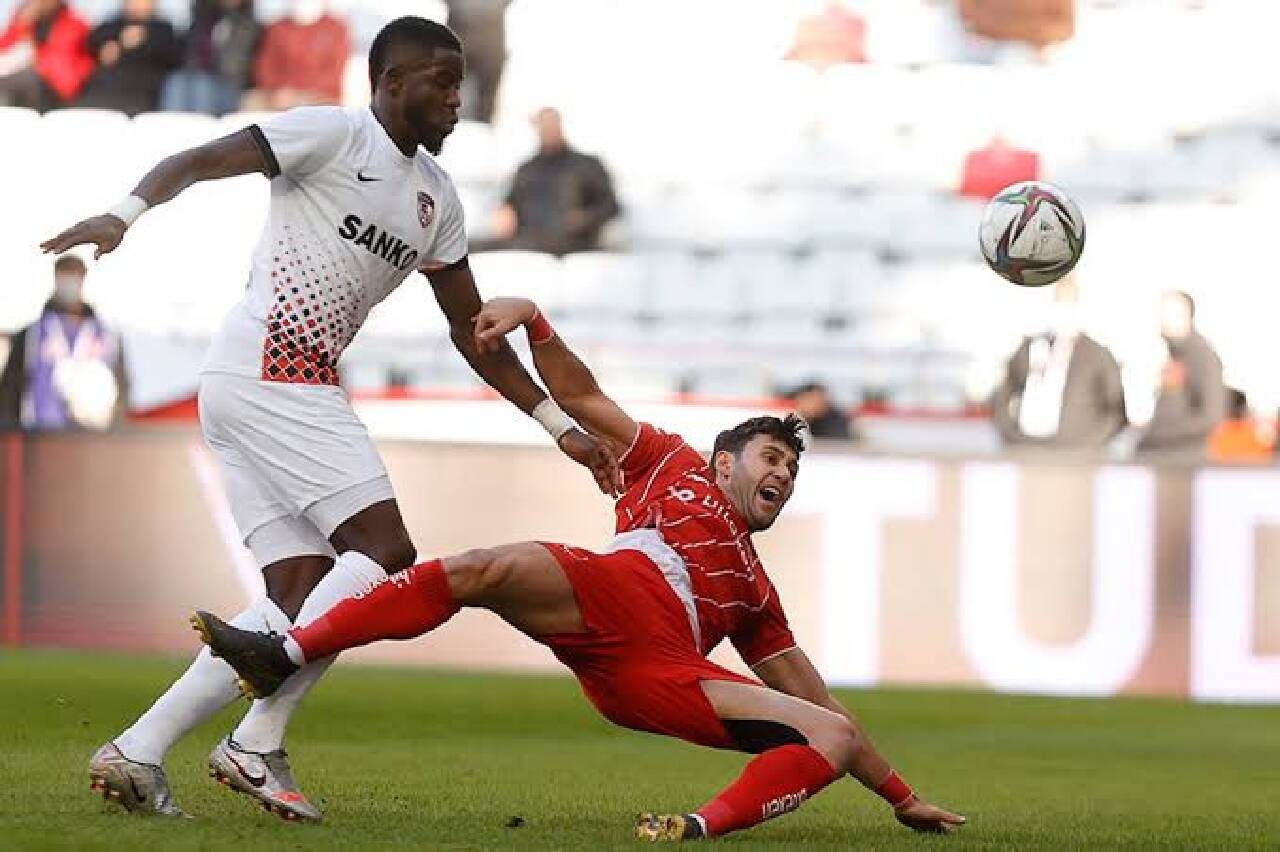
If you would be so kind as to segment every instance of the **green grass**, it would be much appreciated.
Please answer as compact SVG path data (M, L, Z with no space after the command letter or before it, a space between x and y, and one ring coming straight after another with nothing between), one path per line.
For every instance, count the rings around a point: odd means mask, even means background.
M629 837L632 814L642 809L690 809L734 777L744 758L617 729L598 719L569 679L444 674L414 670L338 668L321 684L295 720L290 739L294 767L305 789L327 814L323 826L283 824L213 784L204 774L204 754L234 719L231 710L185 739L170 756L169 771L179 803L199 818L190 822L143 820L108 809L87 791L86 760L93 749L133 718L184 665L177 659L0 650L0 849L339 849L436 848L637 849ZM1280 710L1185 705L1152 700L1082 701L1002 697L957 692L883 691L845 693L885 753L930 798L968 814L971 824L954 837L916 836L895 824L880 801L846 779L796 813L719 842L737 848L981 849L1276 848L1280 841ZM526 820L521 828L504 827L517 814Z

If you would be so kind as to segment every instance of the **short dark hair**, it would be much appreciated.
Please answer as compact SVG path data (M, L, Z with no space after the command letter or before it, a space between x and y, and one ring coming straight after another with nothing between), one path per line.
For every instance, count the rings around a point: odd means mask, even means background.
M804 419L792 413L783 418L772 416L761 416L748 419L718 434L713 445L712 460L721 451L726 451L738 456L746 445L757 435L765 435L779 440L791 448L798 457L804 452L804 443L801 433L808 427Z
M371 89L376 90L378 80L387 69L388 60L394 48L403 44L416 45L427 51L440 48L462 52L462 43L456 34L445 25L417 16L403 16L388 23L378 32L371 45L368 60Z
M55 272L77 272L84 276L87 270L85 262L79 256L72 254L63 254L56 258L53 268Z

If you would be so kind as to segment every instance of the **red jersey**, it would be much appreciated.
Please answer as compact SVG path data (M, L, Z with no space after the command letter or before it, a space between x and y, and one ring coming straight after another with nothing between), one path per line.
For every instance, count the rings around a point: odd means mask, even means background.
M618 534L650 529L679 557L688 573L697 621L695 630L702 654L708 653L727 636L749 666L797 646L778 597L754 548L747 525L715 483L707 461L679 436L667 433L642 423L635 442L621 460L625 490L616 507Z

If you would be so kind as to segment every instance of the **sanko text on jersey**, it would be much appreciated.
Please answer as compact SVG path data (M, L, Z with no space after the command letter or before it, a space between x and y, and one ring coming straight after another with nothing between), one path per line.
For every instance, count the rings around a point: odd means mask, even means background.
M371 223L365 226L361 218L354 214L348 214L343 220L338 232L343 239L354 241L355 245L361 246L402 271L412 269L418 260L419 252L413 249L403 240Z

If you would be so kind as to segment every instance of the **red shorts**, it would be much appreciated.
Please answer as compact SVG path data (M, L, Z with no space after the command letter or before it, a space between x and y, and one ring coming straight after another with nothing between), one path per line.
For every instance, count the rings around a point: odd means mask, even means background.
M737 749L700 687L701 681L712 680L759 684L709 661L697 651L687 612L656 566L640 552L625 550L603 555L570 546L543 543L564 570L574 590L585 628L584 632L535 636L575 673L586 696L607 719L623 727L675 737L704 746Z

